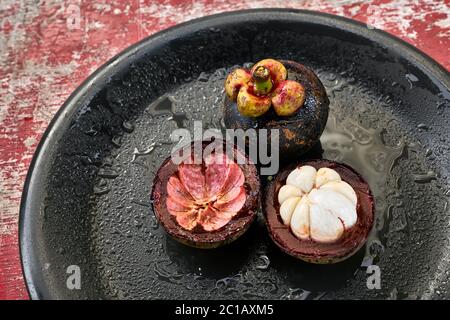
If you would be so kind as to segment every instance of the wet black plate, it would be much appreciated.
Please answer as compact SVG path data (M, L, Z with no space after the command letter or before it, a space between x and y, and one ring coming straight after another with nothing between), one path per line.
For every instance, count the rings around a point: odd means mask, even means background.
M157 34L135 45L113 59L91 76L68 100L51 123L36 153L26 182L20 215L20 233L21 251L26 282L32 298L250 298L301 299L325 298L450 298L448 275L450 268L450 217L448 208L450 127L449 100L450 75L435 62L412 47L384 33L346 19L310 12L290 10L251 10L208 17L183 24ZM232 66L255 62L268 56L299 61L314 69L326 87L331 101L329 122L321 140L324 157L350 164L368 180L376 198L376 225L366 246L355 256L345 262L329 266L310 265L286 256L270 242L262 216L241 239L222 249L203 251L185 247L168 238L154 219L149 196L154 173L171 149L169 134L181 126L192 130L194 120L201 120L205 128L220 128L224 77ZM81 274L81 288L72 290L67 287L68 266L79 266ZM367 265L376 265L380 272L381 289L367 287Z

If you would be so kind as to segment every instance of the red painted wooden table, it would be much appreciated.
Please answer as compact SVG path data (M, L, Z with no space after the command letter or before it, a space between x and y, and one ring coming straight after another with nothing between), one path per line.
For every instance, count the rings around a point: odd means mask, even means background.
M351 0L302 0L298 1L260 0L205 0L197 1L167 0L126 0L104 1L70 0L57 4L52 1L28 1L2 0L0 4L0 299L27 299L28 295L24 283L20 263L18 244L18 216L20 197L27 170L36 146L49 121L68 96L88 75L121 50L149 35L178 23L206 15L241 9L267 7L288 7L315 10L344 16L355 19L391 33L418 47L450 70L450 0L409 1L405 0L377 0L372 2Z

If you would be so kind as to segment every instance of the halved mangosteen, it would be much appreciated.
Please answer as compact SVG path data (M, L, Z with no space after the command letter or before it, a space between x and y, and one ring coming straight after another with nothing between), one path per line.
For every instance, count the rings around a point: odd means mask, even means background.
M272 239L281 250L292 256L311 263L327 264L339 262L349 257L355 253L363 246L373 225L375 208L372 194L366 181L349 166L328 160L309 160L282 170L268 186L263 208L269 233Z
M170 157L165 160L159 169L155 177L151 196L155 215L167 233L180 242L193 247L202 248L215 248L229 243L235 240L244 233L255 219L259 201L260 182L255 165L235 146L228 149L224 142L221 149L211 148L211 142L200 142L202 155L196 158L192 156L187 157L180 164L176 164ZM189 147L193 156L196 142Z
M309 68L297 62L285 60L264 59L255 64L251 70L241 68L233 70L228 76L225 82L224 123L227 128L246 130L252 128L279 129L280 142L279 146L280 152L299 155L306 152L317 143L326 125L329 109L329 101L324 86L314 72Z

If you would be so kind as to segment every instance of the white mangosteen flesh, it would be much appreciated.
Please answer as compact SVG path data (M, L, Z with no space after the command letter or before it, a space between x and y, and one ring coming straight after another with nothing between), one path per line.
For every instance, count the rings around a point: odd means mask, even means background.
M294 235L301 240L310 240L321 243L330 243L335 242L341 238L345 231L354 226L357 221L357 197L356 193L351 185L341 179L340 175L335 170L325 167L318 170L311 166L303 166L293 170L288 176L286 180L286 184L281 187L278 193L278 199L280 206L280 215L284 224L289 227Z

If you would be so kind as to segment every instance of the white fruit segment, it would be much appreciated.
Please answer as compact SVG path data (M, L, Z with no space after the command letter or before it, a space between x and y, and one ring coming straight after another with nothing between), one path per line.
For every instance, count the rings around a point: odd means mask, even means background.
M278 201L281 205L286 199L293 197L298 197L302 195L303 193L299 188L291 185L285 185L281 187L278 194Z
M278 195L278 199L280 206L280 215L282 220L285 225L289 226L293 234L298 238L304 240L310 239L317 242L326 243L335 242L341 237L345 230L350 228L356 224L357 220L357 195L353 188L346 182L341 180L340 176L335 170L328 168L321 168L318 170L311 166L303 166L293 170L287 177L286 184L280 188Z
M299 202L296 206L294 210L291 218L290 225L291 229L295 236L301 239L305 240L309 238L310 228L310 212L309 214L310 207L308 197L304 196Z
M317 242L326 243L334 242L340 238L344 232L344 228L340 220L331 213L320 206L321 205L312 204L310 207L310 235L311 239Z
M320 189L329 189L342 194L345 196L356 206L357 202L357 196L354 190L347 182L343 181L338 181L340 182L332 181L334 182L329 182L323 185L322 185Z
M304 166L294 169L288 176L286 182L287 185L295 186L302 190L304 193L308 193L312 188L314 184L315 180L316 172L317 172L315 168L311 166Z
M329 182L334 181L341 181L341 177L340 176L335 170L329 168L323 167L325 168L320 168L317 172L315 179L315 187L318 188L323 185Z
M290 225L292 214L298 202L299 202L301 198L299 197L292 197L288 199L280 206L280 215L282 219L284 224L288 226Z
M328 211L341 220L345 227L348 228L352 227L356 222L357 218L356 207L349 199L340 193L329 189L314 189L308 194L311 203L315 204Z

